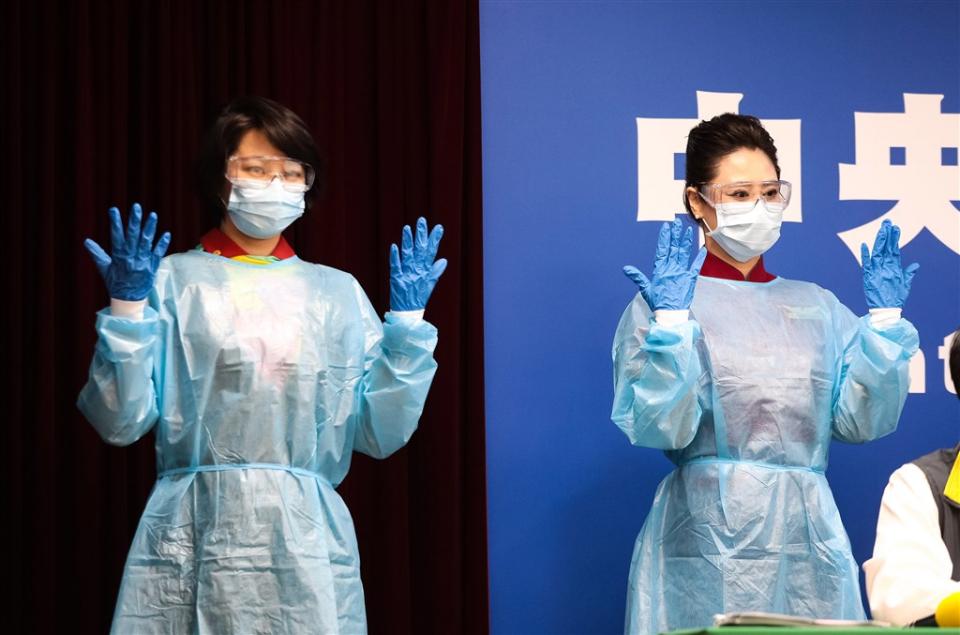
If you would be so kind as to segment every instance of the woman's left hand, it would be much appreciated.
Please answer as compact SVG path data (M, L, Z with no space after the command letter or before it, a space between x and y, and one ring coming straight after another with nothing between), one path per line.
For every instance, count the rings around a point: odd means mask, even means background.
M428 235L426 218L418 218L415 241L409 224L403 228L401 248L391 243L390 258L390 271L391 311L411 311L424 309L436 283L447 266L447 260L442 258L434 262L443 233L442 225L436 225Z
M900 229L888 220L884 220L876 236L872 255L864 242L861 246L861 259L863 270L863 282L868 308L902 308L909 293L912 280L919 267L919 263L914 263L903 269L901 265L901 256L899 246Z

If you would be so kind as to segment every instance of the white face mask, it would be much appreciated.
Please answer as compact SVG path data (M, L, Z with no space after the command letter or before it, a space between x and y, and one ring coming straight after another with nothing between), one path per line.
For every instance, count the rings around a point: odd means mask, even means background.
M717 227L706 234L712 238L732 257L739 262L748 262L751 258L761 255L776 243L780 236L784 205L765 202L762 198L754 202L734 203L725 203L716 206L717 220ZM704 226L709 229L704 219Z
M241 180L232 184L227 210L232 221L239 231L253 238L264 239L278 235L305 212L304 192L291 192L284 189L280 180L276 178L265 188L244 187Z

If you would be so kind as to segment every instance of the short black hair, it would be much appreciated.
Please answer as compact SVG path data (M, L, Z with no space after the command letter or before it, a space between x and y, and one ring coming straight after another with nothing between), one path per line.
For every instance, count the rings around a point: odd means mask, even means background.
M949 355L949 365L951 378L954 386L954 389L960 399L960 329L956 329L951 340Z
M222 221L225 208L221 196L225 180L225 168L227 159L235 152L245 134L251 130L258 130L275 146L287 156L307 163L314 167L316 174L314 184L306 194L306 204L307 210L323 188L325 181L325 163L304 121L290 109L272 100L257 96L245 96L233 100L223 108L204 136L195 167L195 190L200 200L208 228L217 227Z
M726 156L740 149L758 149L764 152L774 165L778 180L781 173L777 157L777 151L773 140L758 118L748 115L725 113L701 122L691 130L688 136L685 160L686 164L683 200L687 212L693 216L687 195L687 187L696 187L715 178L717 164Z

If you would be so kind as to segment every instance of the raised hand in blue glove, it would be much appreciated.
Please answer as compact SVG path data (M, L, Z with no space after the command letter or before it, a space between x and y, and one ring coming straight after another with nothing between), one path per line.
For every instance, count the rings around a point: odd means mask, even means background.
M903 269L901 265L901 257L899 245L900 229L888 220L884 220L876 236L872 255L864 242L861 246L861 259L863 270L863 282L866 299L869 308L902 308L909 293L912 280L919 267L919 263L914 263Z
M141 223L142 211L140 205L135 203L132 207L127 227L126 234L124 234L119 210L115 207L109 209L108 213L111 221L111 236L112 250L110 256L94 241L88 238L84 242L105 282L111 298L129 301L136 301L146 298L153 285L159 264L169 245L171 236L169 232L164 233L154 247L153 242L157 224L157 216L155 212L151 212L141 232Z
M390 257L390 271L391 311L408 311L424 309L437 281L445 270L447 263L446 259L441 259L434 262L443 233L442 225L437 224L428 235L426 218L418 218L415 241L409 224L403 228L401 250L395 244L391 244Z
M648 279L643 273L633 266L625 266L622 271L636 284L642 296L652 310L675 310L688 309L692 302L697 277L707 254L706 249L702 247L693 262L689 262L693 243L692 228L688 226L684 232L681 220L677 219L672 223L664 223L660 230L652 279Z

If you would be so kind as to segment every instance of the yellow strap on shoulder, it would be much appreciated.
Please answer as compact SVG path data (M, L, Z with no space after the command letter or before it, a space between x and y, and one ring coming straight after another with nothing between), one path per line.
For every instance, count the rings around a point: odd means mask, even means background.
M259 256L239 255L232 258L233 260L251 264L263 265L272 263L276 261L276 258L267 256L263 257Z
M951 500L959 504L960 504L960 454L955 460L945 486L944 491L944 495Z

